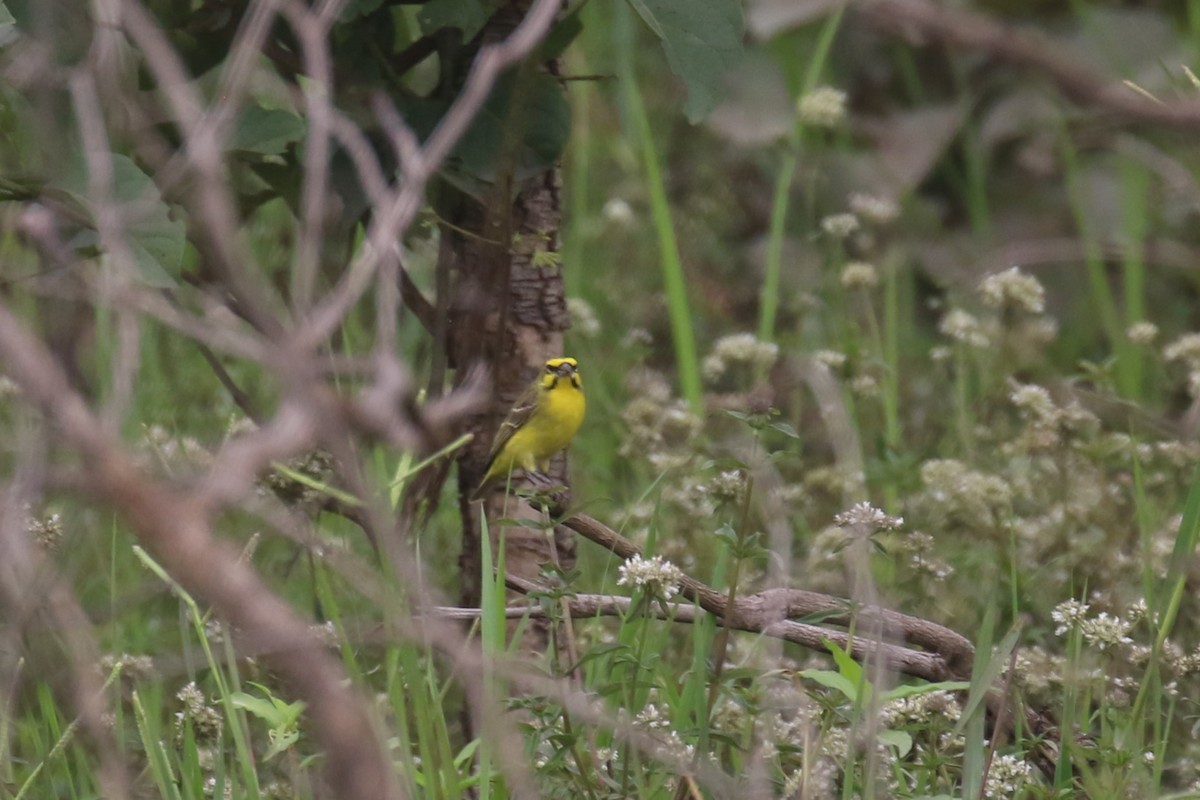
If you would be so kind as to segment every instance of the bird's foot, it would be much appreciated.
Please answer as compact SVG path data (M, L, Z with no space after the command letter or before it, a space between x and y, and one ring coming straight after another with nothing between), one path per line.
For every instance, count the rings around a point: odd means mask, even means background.
M568 487L560 483L542 471L531 471L526 474L529 485L527 497L529 503L536 507L543 507L551 510L565 508L570 504L570 492Z

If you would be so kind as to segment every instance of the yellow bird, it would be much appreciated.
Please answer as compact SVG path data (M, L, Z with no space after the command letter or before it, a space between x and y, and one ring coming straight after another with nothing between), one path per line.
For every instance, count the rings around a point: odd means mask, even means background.
M522 394L497 432L493 442L485 475L471 497L472 501L481 499L489 488L507 481L511 472L519 468L529 474L536 470L547 471L551 457L569 444L583 421L586 405L582 382L576 358L562 357L548 360L541 374Z

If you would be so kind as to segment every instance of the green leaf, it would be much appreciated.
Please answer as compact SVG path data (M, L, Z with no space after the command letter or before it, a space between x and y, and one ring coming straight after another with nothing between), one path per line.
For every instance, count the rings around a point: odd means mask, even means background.
M16 24L16 20L12 13L6 6L2 0L0 0L0 28L7 26Z
M243 692L235 692L230 694L230 700L235 707L245 710L272 726L277 726L279 715L274 705L267 699L256 697Z
M904 731L892 730L886 730L880 732L877 737L878 741L896 748L899 757L903 758L911 751L913 743L912 735Z
M423 33L428 35L444 28L456 28L461 30L464 42L474 38L487 22L488 15L481 0L430 0L421 7L418 18Z
M844 650L831 640L825 640L824 644L831 653L840 673L857 686L863 682L864 676L862 666L856 661Z
M663 44L670 67L685 83L688 95L684 110L690 121L694 123L703 119L715 107L717 87L724 74L739 61L742 55L744 23L741 3L736 0L628 0L632 6Z
M832 619L840 618L846 616L847 612L847 608L830 608L816 611L803 617L797 621L803 623L813 625L818 625Z
M110 154L112 174L112 201L122 206L126 242L142 281L153 288L173 288L179 284L174 276L181 268L185 245L185 226L182 221L172 220L169 209L153 180L125 155ZM53 185L65 191L95 219L95 213L89 192L90 178L86 163L82 159L67 170L67 177Z
M792 439L801 439L800 435L793 426L788 423L782 421L773 423L769 426L773 429Z
M811 680L821 685L835 690L841 693L851 702L855 702L858 697L857 686L840 673L829 670L804 670L799 673L801 677Z
M264 155L277 155L283 153L289 144L298 141L305 135L306 129L304 121L295 114L285 111L252 106L241 113L236 122L229 144L229 150Z
M580 12L585 4L580 4L575 11L559 21L552 28L542 43L539 54L539 59L545 61L558 58L583 30L583 25L580 19Z
M521 125L520 138L514 161L515 177L519 181L543 171L557 162L565 148L570 126L570 110L559 84L549 74L518 75L511 73L500 80L469 130L455 148L452 159L456 168L469 175L493 183L502 167L500 162L511 124ZM521 100L520 117L514 119L513 106L519 95ZM527 81L525 86L517 86L518 79Z
M300 736L299 732L295 730L284 730L272 729L268 731L268 738L270 742L270 746L263 757L263 761L268 761L280 754L286 751L299 740Z

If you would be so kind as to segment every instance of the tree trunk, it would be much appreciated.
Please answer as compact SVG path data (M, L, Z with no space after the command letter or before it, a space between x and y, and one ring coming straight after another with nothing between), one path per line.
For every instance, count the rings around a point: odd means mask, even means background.
M493 194L502 199L488 208L469 201L456 225L477 235L445 231L450 246L443 248L443 267L450 267L455 277L448 335L451 358L461 381L472 364L482 361L490 366L494 389L490 411L473 422L472 431L477 436L459 460L460 507L463 524L463 547L460 562L464 604L477 606L480 596L480 504L466 501L482 476L494 432L524 388L540 374L546 360L562 354L563 333L569 325L561 268L555 263L544 267L535 261L542 252L558 253L562 215L558 168L553 168L525 182L510 206L506 202L508 191ZM536 581L542 563L555 562L569 570L575 563L575 539L564 529L549 537L540 521L541 512L514 496L496 490L484 503L490 519L506 518L539 520L530 527L509 527L504 530L506 571ZM527 648L544 651L547 641L545 625L530 626L531 637L524 642ZM566 458L561 455L555 458L550 474L556 483L567 484ZM498 543L499 528L489 524L493 553Z

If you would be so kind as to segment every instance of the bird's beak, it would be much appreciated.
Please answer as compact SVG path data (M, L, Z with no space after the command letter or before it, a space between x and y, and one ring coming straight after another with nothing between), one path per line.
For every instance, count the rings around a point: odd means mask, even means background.
M559 375L563 377L569 377L577 372L576 367L568 363L565 363L558 366L555 371Z

